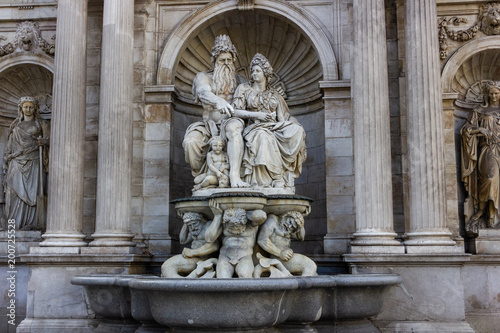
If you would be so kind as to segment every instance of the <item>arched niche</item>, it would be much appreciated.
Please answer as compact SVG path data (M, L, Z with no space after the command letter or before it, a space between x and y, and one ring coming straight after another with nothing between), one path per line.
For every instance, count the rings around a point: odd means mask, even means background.
M452 55L442 70L442 87L443 93L463 93L465 87L469 84L471 85L481 79L488 79L486 76L491 75L498 75L498 56L500 49L500 36L488 36L471 41L460 48Z
M157 76L157 85L170 85L174 84L174 77L176 70L176 66L179 61L182 51L186 48L190 38L196 35L207 26L214 22L230 16L241 16L243 12L237 10L237 3L228 1L215 1L192 14L175 27L168 37L163 51L160 58ZM261 3L256 1L253 12L258 12L284 20L294 25L309 38L316 49L317 53L322 65L323 79L327 81L331 81L338 80L338 68L332 45L332 41L324 30L306 11L286 2L275 0L269 0Z
M236 66L240 73L244 75L255 53L260 52L269 59L280 81L284 84L291 113L296 116L306 130L306 143L308 151L308 159L304 165L302 175L296 182L296 194L312 197L315 201L312 214L308 217L311 221L306 228L307 234L311 237L302 252L318 253L322 251L323 236L326 232L326 193L324 121L324 110L323 97L319 87L319 80L338 80L337 64L331 43L324 30L315 23L305 12L285 2L269 1L262 3L256 2L254 11L238 11L235 2L220 1L209 4L181 22L168 36L158 64L157 85L175 86L175 96L171 121L171 131L170 198L180 198L190 196L193 182L188 164L184 160L182 140L188 124L201 120L202 108L194 104L191 89L194 76L199 72L211 68L210 52L216 36L223 34L230 35L239 55ZM170 214L170 234L178 234L182 224L174 214Z
M464 230L465 223L464 210L464 205L467 195L461 179L461 138L460 131L471 111L481 103L482 97L481 85L486 80L500 80L500 58L499 35L481 38L468 43L463 46L455 52L443 68L442 73L443 102L445 117L445 137L447 193L448 202L456 201L454 209L458 208L458 217L454 210L448 212L449 224L453 225L462 237L466 237ZM466 248L470 253L471 249L466 238Z
M9 126L18 115L18 102L21 97L28 96L38 97L40 104L40 109L42 118L51 119L52 99L53 69L52 58L33 54L15 54L0 58L0 162L3 163L4 151L8 134ZM0 174L0 181L2 181L3 174Z
M53 58L41 53L21 52L8 55L0 58L0 126L9 126L11 121L17 116L17 104L20 97L27 96L31 96L38 97L41 103L42 118L50 119L53 76L54 69Z

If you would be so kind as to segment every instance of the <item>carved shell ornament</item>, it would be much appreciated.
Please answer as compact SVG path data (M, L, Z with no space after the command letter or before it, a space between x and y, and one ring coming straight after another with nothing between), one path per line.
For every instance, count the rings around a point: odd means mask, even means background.
M488 36L500 34L500 3L488 3L480 6L478 16L475 24L467 29L463 30L456 30L450 29L450 27L468 23L467 18L457 17L450 17L452 18L442 17L438 21L440 52L440 58L443 60L447 58L448 54L448 44L447 39L459 42L465 42L475 38L478 32L480 31Z
M252 11L243 11L236 15L224 17L203 29L189 41L186 48L182 53L175 74L175 85L179 92L177 110L182 112L197 107L193 102L192 89L192 81L197 73L211 68L211 50L216 36L224 34L230 37L238 53L238 57L235 63L238 73L248 80L250 77L249 66L253 56L257 53L263 54L273 66L274 70L273 76L269 80L270 86L276 89L286 100L292 114L299 114L306 110L310 112L318 110L322 107L322 95L317 82L322 78L322 67L317 53L309 37L289 22L266 14L257 10Z

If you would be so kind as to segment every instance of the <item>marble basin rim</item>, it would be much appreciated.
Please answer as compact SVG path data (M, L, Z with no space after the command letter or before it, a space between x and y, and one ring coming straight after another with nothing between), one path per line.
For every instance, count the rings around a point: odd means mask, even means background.
M75 285L80 285L84 287L88 296L91 309L99 316L107 319L124 320L133 321L130 290L128 287L128 281L135 278L142 277L146 275L118 274L91 274L83 276L76 276L71 279L71 283ZM149 278L154 278L154 276L149 276Z
M250 329L270 328L286 321L308 323L320 320L334 321L339 320L354 320L371 317L379 313L382 307L383 294L386 288L402 283L401 277L395 274L346 274L344 275L326 275L311 277L244 279L178 279L162 278L152 279L145 277L131 279L128 283L130 288L147 294L152 315L157 322L169 327L183 329L216 329L221 331L245 328Z
M302 196L286 194L276 195L267 195L257 192L248 193L237 191L231 191L216 193L209 196L182 198L172 200L171 202L179 213L194 212L203 214L211 220L214 216L209 206L209 200L215 200L223 210L230 208L242 208L246 210L252 210L263 209L266 213L280 215L291 210L295 210L305 215L309 215L311 203L315 200Z

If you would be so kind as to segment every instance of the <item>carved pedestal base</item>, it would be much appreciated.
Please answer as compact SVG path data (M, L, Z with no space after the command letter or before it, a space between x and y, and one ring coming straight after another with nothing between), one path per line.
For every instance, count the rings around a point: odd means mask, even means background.
M480 229L478 235L479 236L475 239L476 253L479 254L500 254L500 230L494 229Z

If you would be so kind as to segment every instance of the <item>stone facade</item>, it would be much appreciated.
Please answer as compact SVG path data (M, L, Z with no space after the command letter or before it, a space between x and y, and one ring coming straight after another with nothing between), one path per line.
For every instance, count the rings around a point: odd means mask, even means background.
M497 235L476 240L466 235L464 209L467 193L461 180L460 130L471 110L474 87L483 80L500 80L499 32L491 19L498 4L482 0L379 0L375 1L355 0L169 1L157 0L0 0L0 156L4 155L9 126L17 115L17 102L21 96L37 96L44 106L43 118L52 121L49 173L48 218L46 231L16 231L16 327L0 321L1 332L67 331L73 328L92 332L96 317L88 307L82 288L68 284L73 275L93 273L158 273L163 260L182 251L178 238L182 223L169 200L191 196L193 180L181 146L186 127L201 118L202 107L193 103L191 85L195 74L210 68L210 50L217 35L229 34L238 52L237 72L248 78L248 65L256 51L268 57L286 93L291 112L305 128L308 156L299 179L295 180L296 193L314 199L311 213L306 219L306 240L292 246L317 261L319 274L342 272L396 272L405 282L389 294L382 313L373 321L382 331L466 331L491 332L500 322L497 297L500 287L494 277L500 266ZM19 26L36 26L36 42L24 47L19 42ZM8 222L3 218L0 245L3 262L8 260ZM8 298L3 296L0 318L7 314ZM2 268L0 278L5 279L9 273ZM1 295L8 295L2 284Z

